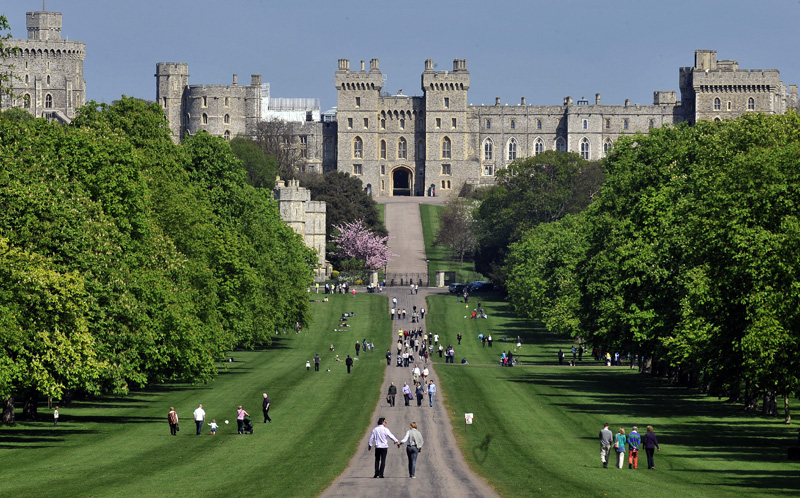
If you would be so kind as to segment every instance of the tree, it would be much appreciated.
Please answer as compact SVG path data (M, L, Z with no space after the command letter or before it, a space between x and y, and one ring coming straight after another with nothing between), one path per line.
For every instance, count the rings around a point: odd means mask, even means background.
M6 65L5 61L9 56L17 53L20 49L15 46L9 47L5 41L11 39L11 33L1 34L5 31L10 30L10 26L5 15L0 15L0 65L5 66L0 72L0 102L5 98L14 98L12 81L20 78L13 73L14 65L10 64Z
M473 213L476 203L453 196L448 199L440 216L440 225L435 238L435 244L448 247L459 259L462 264L465 256L470 255L478 248L478 241L475 232L475 224Z
M266 155L256 142L247 137L238 136L230 141L230 146L233 153L242 163L247 173L247 182L252 186L269 190L274 188L278 165L275 157Z
M265 154L274 158L277 164L277 170L282 178L293 179L300 173L304 171L305 157L292 122L275 119L265 121L261 121L257 124L255 134L255 141Z
M386 244L388 237L380 237L369 230L362 221L358 221L335 226L338 233L333 236L332 241L337 247L337 255L342 259L352 258L363 262L364 269L377 270L385 266L393 255Z
M539 155L515 161L507 168L499 170L496 175L497 184L491 188L474 215L478 226L479 249L476 255L476 270L491 277L496 284L502 285L505 279L502 268L509 244L518 240L525 231L540 223L556 221L567 214L581 212L597 196L604 177L602 165L597 162L588 162L576 153L565 153L554 151L547 151Z

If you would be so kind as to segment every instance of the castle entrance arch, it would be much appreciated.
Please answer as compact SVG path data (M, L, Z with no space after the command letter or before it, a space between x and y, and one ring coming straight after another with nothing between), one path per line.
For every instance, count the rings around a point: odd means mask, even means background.
M413 178L413 170L407 166L396 166L391 172L391 183L392 181L391 190L392 196L413 196L413 187L414 183Z

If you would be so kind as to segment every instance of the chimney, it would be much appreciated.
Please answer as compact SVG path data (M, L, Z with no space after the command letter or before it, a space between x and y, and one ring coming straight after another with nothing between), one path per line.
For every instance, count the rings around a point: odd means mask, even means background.
M252 74L251 77L251 86L260 86L262 82L262 79L261 74Z
M601 95L600 93L596 93L595 96L595 105L601 105Z
M233 73L233 85L238 85L238 74Z
M432 59L426 59L425 64L425 70L428 71L432 71L433 69L433 63Z
M361 63L361 72L365 72L365 61L362 60Z
M630 105L630 99L625 99L625 105L624 103L625 107L626 107Z
M521 105L526 105L526 99L525 97L521 97Z
M499 101L501 101L500 97L496 97L495 101L495 105L498 106L499 106L501 102Z

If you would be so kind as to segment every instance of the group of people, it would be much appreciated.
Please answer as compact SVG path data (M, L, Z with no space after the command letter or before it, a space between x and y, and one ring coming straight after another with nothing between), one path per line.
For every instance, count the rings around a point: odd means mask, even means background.
M638 457L640 448L644 447L647 458L648 469L655 469L654 460L654 455L655 451L661 451L652 425L648 425L644 436L640 436L637 429L637 426L633 426L632 430L627 436L624 428L620 427L617 434L612 434L607 422L601 431L599 436L601 444L601 461L604 468L608 468L608 464L612 448L616 454L617 464L617 468L623 469L626 451L627 448L629 469L638 469Z
M421 452L424 442L422 435L419 431L416 422L412 421L407 432L402 440L398 440L386 426L386 418L380 417L370 436L368 444L368 452L375 448L374 478L384 478L386 459L388 452L389 440L393 441L398 448L406 443L406 449L408 462L409 478L415 478L415 473L417 456Z
M244 409L242 405L239 405L236 411L237 429L239 434L243 434L246 432L253 432L250 422L250 414ZM206 414L202 404L199 404L192 414L196 427L196 435L202 435L203 426L206 425ZM179 421L179 417L174 407L170 407L167 418L170 429L170 434L175 437L180 430ZM264 424L272 421L269 415L269 411L271 403L267 393L263 393L262 409L264 417ZM215 418L212 418L210 423L207 424L210 428L209 435L216 435L218 425ZM225 424L229 423L226 419Z

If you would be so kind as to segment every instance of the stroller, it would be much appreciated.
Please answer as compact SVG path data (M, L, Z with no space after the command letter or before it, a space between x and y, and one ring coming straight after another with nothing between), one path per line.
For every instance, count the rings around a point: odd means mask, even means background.
M254 430L254 427L252 423L250 415L246 415L243 420L243 431L244 433L248 433L252 435Z

